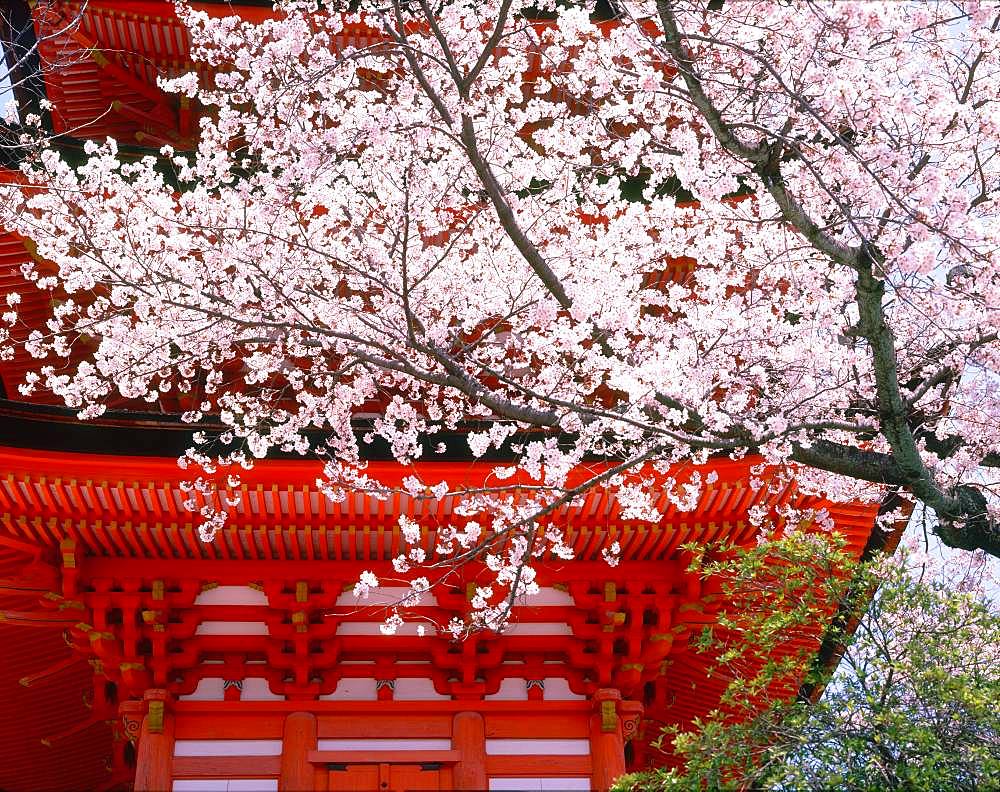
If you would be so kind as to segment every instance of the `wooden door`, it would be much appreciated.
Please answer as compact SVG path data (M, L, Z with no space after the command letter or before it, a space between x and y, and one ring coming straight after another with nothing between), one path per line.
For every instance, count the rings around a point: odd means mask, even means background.
M380 792L380 766L375 764L367 764L341 765L328 765L329 775L329 790L340 792Z
M442 773L439 763L425 763L423 764L407 764L391 765L389 769L389 782L388 791L393 792L422 792L426 790L438 790L442 788Z
M447 788L449 779L443 778L441 763L433 762L426 763L334 764L328 765L329 774L328 789L332 792L422 792Z

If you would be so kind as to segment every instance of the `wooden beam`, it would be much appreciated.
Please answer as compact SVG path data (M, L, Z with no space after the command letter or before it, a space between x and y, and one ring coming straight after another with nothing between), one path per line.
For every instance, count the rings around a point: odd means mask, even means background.
M281 756L192 756L174 758L172 772L174 778L257 778L278 776L281 768ZM169 785L154 788L160 792L171 789Z
M86 36L77 26L69 32L70 37L83 47L99 67L124 86L154 103L153 114L158 122L172 130L178 130L177 116L166 103L166 97L158 87L150 85L122 67L103 52L98 43Z
M331 574L331 562L288 559L284 561L268 560L207 560L196 558L176 561L178 576L216 581L221 585L245 585L248 580L286 579L326 580ZM602 561L560 562L557 568L541 563L538 570L538 579L541 585L562 581L616 580L637 583L651 583L683 578L683 564L674 561L658 562L623 562L619 568L611 569ZM129 578L163 578L163 559L129 559L126 565L117 557L89 556L81 560L81 567L87 578L102 578L119 579L126 573ZM384 566L387 570L391 568L391 561L377 562L358 560L347 560L337 563L336 570L337 578L354 582L362 571ZM339 532L335 531L331 534L337 538ZM184 550L183 545L178 545L178 550Z
M308 752L308 761L313 764L325 764L329 763L340 764L413 764L437 762L439 763L454 764L461 760L460 752L456 750L400 750L340 751L332 751L317 750Z
M591 775L593 764L590 756L490 755L486 757L486 773L490 776L526 777L551 776L574 776ZM526 723L530 723L530 715L526 715Z

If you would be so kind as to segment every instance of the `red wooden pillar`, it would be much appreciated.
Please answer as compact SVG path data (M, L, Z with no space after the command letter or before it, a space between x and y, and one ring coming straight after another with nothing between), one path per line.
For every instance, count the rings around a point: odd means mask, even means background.
M145 691L146 713L142 720L137 749L135 782L133 788L134 792L163 792L172 788L172 764L174 749L174 716L168 711L169 695L166 690L152 689Z
M279 781L279 791L284 792L297 792L313 789L315 781L315 770L308 760L308 752L317 748L317 724L315 714L307 712L294 712L285 717Z
M489 787L486 771L485 726L483 717L479 712L466 711L455 714L453 722L453 749L460 752L461 758L454 767L453 785L456 790L485 790Z
M601 791L608 790L616 779L625 773L624 742L621 720L617 711L621 696L619 690L609 689L599 689L594 696L595 711L591 718L592 788Z

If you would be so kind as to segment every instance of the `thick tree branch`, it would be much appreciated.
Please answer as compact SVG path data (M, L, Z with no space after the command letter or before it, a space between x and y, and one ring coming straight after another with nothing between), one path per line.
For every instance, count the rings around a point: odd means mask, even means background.
M810 241L816 248L842 264L851 266L857 252L826 234L785 187L781 172L779 152L763 139L758 146L750 146L740 141L706 92L683 43L671 0L657 0L657 9L664 32L663 47L675 62L693 103L724 150L736 157L749 163L781 210L784 218Z
M782 219L805 237L817 250L857 273L856 297L860 318L856 332L866 340L871 351L881 432L889 443L893 455L876 456L824 442L808 448L796 447L794 459L828 471L907 488L939 515L937 532L946 544L966 549L981 548L994 555L1000 555L1000 527L989 519L983 494L973 486L961 485L948 493L940 488L922 460L914 433L908 422L908 406L901 392L894 337L881 309L885 283L873 273L874 253L868 241L853 249L828 235L787 189L781 171L780 142L769 143L765 136L756 147L739 140L706 91L685 46L671 0L657 0L657 8L664 35L662 46L676 64L690 99L723 149L750 166L780 209ZM842 207L846 221L851 219Z
M470 162L495 210L498 219L504 231L529 265L563 309L569 309L572 303L561 282L537 247L522 230L492 170L480 151L472 119L467 115L463 115L461 127L461 139Z
M974 487L966 485L956 487L952 493L945 492L936 484L921 457L915 438L907 420L907 407L900 389L894 337L885 319L883 308L884 283L873 274L873 254L867 245L862 248L858 263L856 288L859 319L857 330L868 342L872 355L881 431L891 446L894 459L904 477L904 485L937 514L938 522L935 531L947 545L964 549L981 548L994 555L1000 555L1000 527L989 519L984 495Z

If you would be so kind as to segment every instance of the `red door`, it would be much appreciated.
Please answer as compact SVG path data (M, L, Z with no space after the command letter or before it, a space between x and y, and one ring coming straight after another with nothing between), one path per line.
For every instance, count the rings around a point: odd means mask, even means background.
M389 766L389 784L388 789L392 792L414 792L428 790L438 790L442 788L442 772L440 766L436 763L425 763L423 764L402 764Z
M443 785L443 769L440 763L428 762L427 763L329 764L329 791L335 792L416 792L449 788L449 784Z

